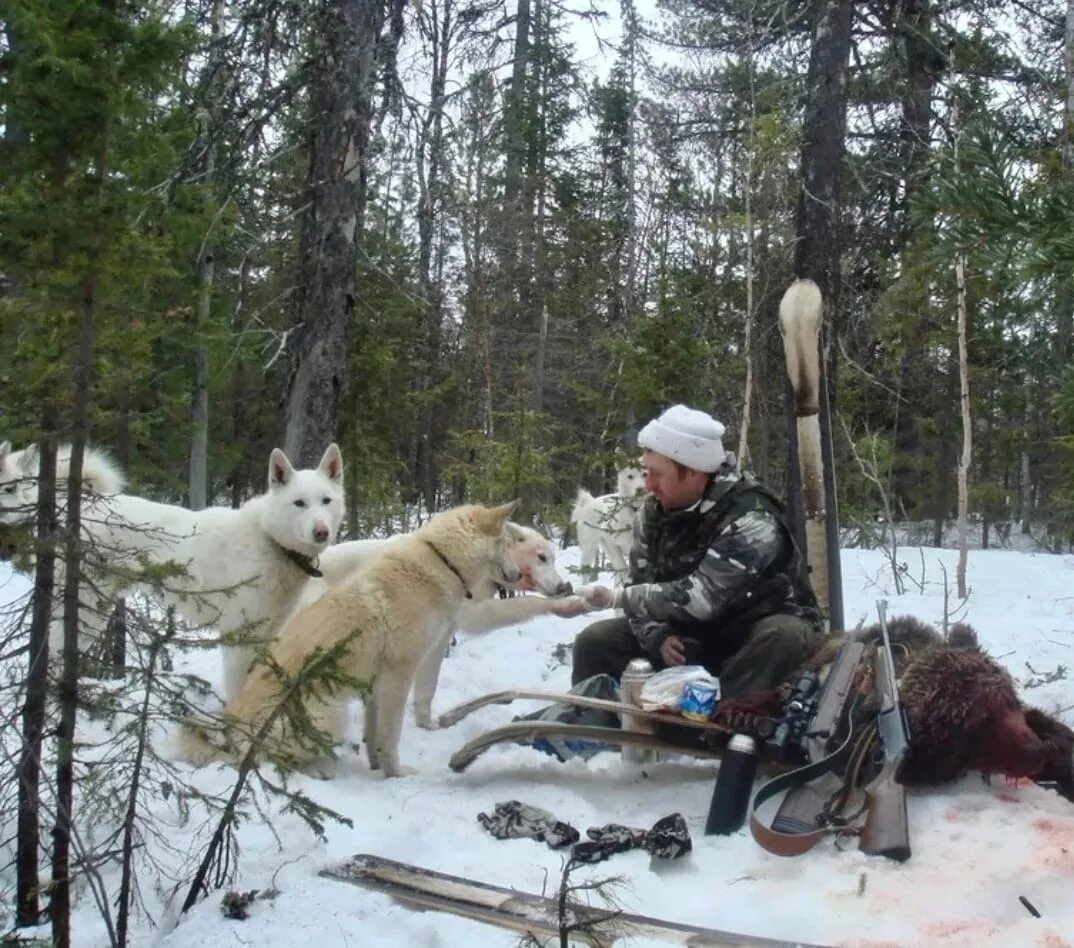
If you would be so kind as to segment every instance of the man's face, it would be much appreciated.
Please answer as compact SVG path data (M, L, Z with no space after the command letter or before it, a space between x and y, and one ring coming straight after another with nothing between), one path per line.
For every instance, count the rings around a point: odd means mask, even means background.
M647 449L643 453L642 459L646 489L656 498L665 510L680 510L689 507L702 497L709 477L706 473L689 470L681 471L674 462L665 456Z

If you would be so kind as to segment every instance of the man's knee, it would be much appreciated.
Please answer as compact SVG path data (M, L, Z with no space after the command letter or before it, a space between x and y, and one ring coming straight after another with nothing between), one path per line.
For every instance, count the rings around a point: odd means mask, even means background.
M770 616L757 622L751 630L745 643L723 666L720 676L722 693L727 696L770 690L780 685L811 657L818 647L822 637L821 632L808 620L795 616Z

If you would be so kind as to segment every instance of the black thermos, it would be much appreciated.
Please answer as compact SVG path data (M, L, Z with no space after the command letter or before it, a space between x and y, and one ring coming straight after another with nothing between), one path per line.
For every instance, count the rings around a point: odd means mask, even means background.
M744 823L751 794L758 759L756 742L751 736L744 734L734 734L722 756L705 826L705 835L728 834L737 831Z

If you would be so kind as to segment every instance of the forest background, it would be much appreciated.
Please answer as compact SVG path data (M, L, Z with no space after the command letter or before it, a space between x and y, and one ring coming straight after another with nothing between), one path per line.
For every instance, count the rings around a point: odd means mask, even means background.
M797 273L823 286L834 449L843 524L869 525L885 497L894 516L925 524L935 543L954 514L964 419L972 419L971 508L988 530L1019 528L1058 550L1074 536L1074 372L1070 361L1074 307L1074 4L927 0L661 0L658 8L536 1L385 0L120 2L116 0L12 0L2 18L0 173L0 434L18 446L46 435L69 439L83 407L89 440L111 448L141 493L191 504L237 503L263 489L266 454L277 443L308 464L335 438L347 461L348 536L408 526L417 514L459 502L523 496L529 513L563 523L576 486L610 487L638 424L677 400L714 412L746 465L779 492L788 493L790 408L776 315L779 296ZM810 241L800 210L812 197L828 216L829 237ZM957 328L963 290L968 398L962 399ZM809 174L829 178L820 195Z

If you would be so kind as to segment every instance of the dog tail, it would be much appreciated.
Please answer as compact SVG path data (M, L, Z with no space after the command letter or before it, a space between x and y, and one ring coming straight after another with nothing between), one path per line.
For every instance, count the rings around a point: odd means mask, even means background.
M100 495L112 495L121 493L126 486L126 476L105 450L87 445L84 451L82 481L84 489ZM70 445L62 445L58 451L57 464L57 477L61 480L67 477L70 467Z
M592 494L583 488L579 488L569 522L576 524L580 522L584 514L585 509L591 504L594 498Z

